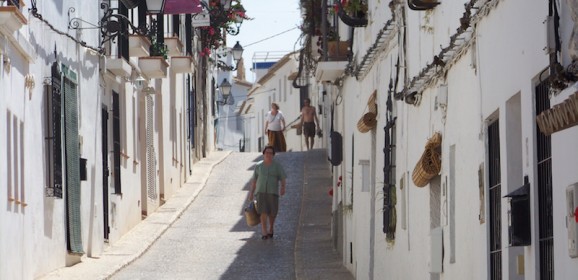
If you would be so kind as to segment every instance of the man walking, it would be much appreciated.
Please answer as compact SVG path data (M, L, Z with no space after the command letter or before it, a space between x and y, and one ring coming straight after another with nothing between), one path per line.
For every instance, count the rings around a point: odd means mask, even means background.
M301 111L301 125L305 139L306 145L308 150L312 149L314 145L314 140L316 132L316 125L319 126L319 123L315 107L310 106L310 99L305 97L304 101L304 105Z

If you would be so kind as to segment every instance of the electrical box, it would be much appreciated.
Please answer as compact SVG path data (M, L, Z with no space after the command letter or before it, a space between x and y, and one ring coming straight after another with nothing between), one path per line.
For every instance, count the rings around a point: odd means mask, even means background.
M567 222L568 240L568 252L570 257L574 258L578 257L578 193L578 183L574 183L566 188L566 197L567 201L566 205L567 211L567 217L566 224Z

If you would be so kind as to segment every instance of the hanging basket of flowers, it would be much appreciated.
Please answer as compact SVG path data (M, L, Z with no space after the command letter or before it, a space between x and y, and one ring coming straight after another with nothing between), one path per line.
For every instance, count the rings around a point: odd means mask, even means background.
M210 16L210 26L199 27L201 31L202 49L200 53L201 56L206 56L210 55L212 51L226 45L226 35L227 33L235 35L239 32L240 24L243 20L252 20L246 15L246 11L240 1L241 0L233 0L230 8L227 10L223 7L220 0L210 0L209 3L208 12Z

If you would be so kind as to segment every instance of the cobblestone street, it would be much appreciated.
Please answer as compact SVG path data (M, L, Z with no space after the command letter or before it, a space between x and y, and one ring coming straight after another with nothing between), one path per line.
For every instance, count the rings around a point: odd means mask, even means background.
M247 226L244 219L243 209L246 204L254 164L262 158L260 153L232 153L223 161L214 167L205 186L191 204L183 213L151 247L138 259L114 275L111 279L318 279L352 279L350 275L341 265L336 252L330 247L330 198L326 193L327 185L313 186L322 191L319 198L329 202L309 210L326 212L325 231L318 231L313 235L322 234L325 241L315 240L316 246L299 246L304 238L319 239L319 236L303 236L303 239L298 238L300 224L311 228L315 224L305 221L299 222L300 217L314 217L301 213L303 191L307 192L307 174L320 171L313 168L312 158L328 171L323 152L313 150L309 153L279 153L275 158L284 165L287 175L287 194L280 199L280 211L276 223L274 240L260 240L260 226L252 227ZM323 256L323 259L301 260L302 256ZM316 273L316 262L321 274ZM326 175L324 181L331 180ZM319 249L324 245L325 252Z

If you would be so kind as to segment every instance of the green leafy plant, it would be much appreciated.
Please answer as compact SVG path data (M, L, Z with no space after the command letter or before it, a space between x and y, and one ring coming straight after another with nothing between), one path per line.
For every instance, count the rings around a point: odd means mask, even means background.
M343 8L343 9L347 14L354 15L360 12L363 13L367 13L368 7L368 6L365 0L341 0L341 4Z
M155 42L151 44L151 51L150 55L153 56L161 56L165 58L163 59L168 59L168 50L167 46L163 43L157 42Z

